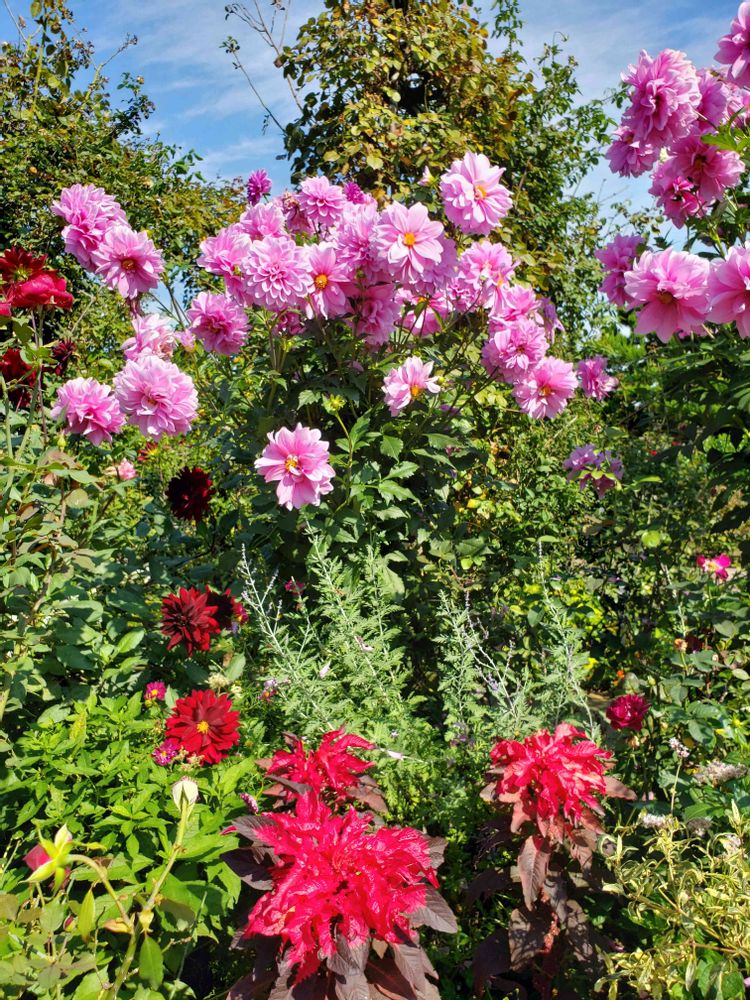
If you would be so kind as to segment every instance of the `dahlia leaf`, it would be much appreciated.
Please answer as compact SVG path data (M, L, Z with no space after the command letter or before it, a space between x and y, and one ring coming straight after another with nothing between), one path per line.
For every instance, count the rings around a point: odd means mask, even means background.
M146 981L153 989L157 989L163 979L163 958L161 950L155 940L150 937L145 937L141 946L139 957L139 972L140 978Z

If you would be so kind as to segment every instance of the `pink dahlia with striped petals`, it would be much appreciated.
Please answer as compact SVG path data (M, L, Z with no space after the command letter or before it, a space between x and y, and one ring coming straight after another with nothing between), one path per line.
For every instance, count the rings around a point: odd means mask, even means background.
M128 361L123 370L114 377L115 393L121 409L127 415L129 423L139 428L144 435L158 441L163 435L172 436L188 432L197 414L198 404L197 395L192 379L173 363L152 355L144 355L136 359Z
M187 313L187 317L191 321L190 332L201 341L206 350L228 356L238 354L247 339L248 321L244 308L227 296L222 294L202 292L196 296Z
M266 482L277 482L276 494L279 504L290 510L299 508L307 504L319 506L321 497L331 492L333 488L331 481L336 474L329 463L329 443L321 439L321 431L306 427L299 423L293 431L286 428L268 434L268 442L260 458L255 461L255 468L264 478Z
M708 279L710 267L706 260L691 253L669 249L657 252L645 251L625 275L625 291L631 306L639 309L636 328L637 333L645 334L653 332L663 343L667 343L674 333L686 335L692 332L701 333L708 311Z
M486 155L467 152L461 160L454 160L449 168L440 178L440 190L447 218L463 232L469 234L488 235L508 213L513 205L509 190L499 181L505 170L491 164Z
M426 392L432 394L440 393L440 387L436 378L432 377L433 362L422 362L416 355L408 358L399 368L391 369L386 376L383 383L383 391L386 403L392 416L397 416L399 412Z
M572 364L549 355L514 384L513 394L521 410L533 419L551 418L563 411L576 391L577 381Z
M92 252L91 257L98 273L108 287L116 291L125 298L134 298L157 287L164 265L162 256L146 233L133 231L129 226L120 224L113 226L106 231L97 249Z
M443 247L439 238L443 232L442 224L430 218L427 210L421 203L408 207L394 201L382 214L374 233L374 245L379 259L388 269L393 279L408 285L427 277L440 261L443 254Z

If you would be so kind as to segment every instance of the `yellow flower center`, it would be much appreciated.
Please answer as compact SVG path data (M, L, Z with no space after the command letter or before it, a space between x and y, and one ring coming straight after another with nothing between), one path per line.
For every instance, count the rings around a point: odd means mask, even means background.
M657 298L661 303L665 304L669 304L675 301L674 296L671 292L666 291L662 291L657 293Z
M403 242L405 246L410 247L414 246L416 239L415 233L408 232L403 235Z
M552 393L552 389L549 385L544 385L539 390L542 397L546 398Z
M418 385L412 385L410 388L410 394L413 399L416 399L423 392L423 388Z
M294 455L288 455L285 461L285 468L287 472L298 469L300 464L298 457Z
M208 721L203 720L197 724L197 731L203 734L208 733L210 728Z
M475 193L477 198L481 200L487 197L487 193L484 187L480 184L475 184Z
M127 271L131 271L135 269L137 265L136 261L132 258L126 257L121 260L121 266L123 270Z
M329 282L328 276L325 274L320 274L315 277L314 282L316 289L322 290L326 288Z

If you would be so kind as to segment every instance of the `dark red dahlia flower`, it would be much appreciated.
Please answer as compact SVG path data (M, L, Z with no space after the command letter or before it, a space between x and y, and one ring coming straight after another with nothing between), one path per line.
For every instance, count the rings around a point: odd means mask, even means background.
M336 815L311 791L297 800L294 813L262 814L268 824L255 826L255 838L272 849L277 857L270 871L273 888L262 895L250 913L244 935L280 936L284 946L290 946L284 960L288 966L297 965L297 982L312 974L345 943L352 949L370 941L371 934L381 941L397 944L417 939L409 917L426 904L428 888L437 885L428 839L414 828L371 828L372 816L351 809L343 816Z
M206 652L210 647L211 636L219 633L220 628L215 616L216 607L207 593L193 588L188 589L180 588L178 594L171 594L164 598L162 604L162 633L170 637L166 648L170 650L182 642L190 656L196 648Z
M205 471L198 467L191 468L185 467L168 482L166 490L166 497L173 514L178 517L187 520L201 521L208 511L212 495L212 481Z
M214 604L216 608L214 615L221 630L234 630L248 619L248 615L242 604L233 597L228 587L223 593L211 591L207 586L206 591L209 596L209 601Z
M650 708L650 704L643 696L636 694L618 696L610 704L606 711L607 717L612 727L617 730L626 729L641 731L646 716Z
M166 737L175 741L190 755L200 757L203 764L215 764L225 758L233 746L239 742L239 713L232 710L232 703L226 694L217 695L211 690L199 691L195 690L188 696L177 700L172 714L166 721Z
M11 405L17 408L25 409L30 405L31 393L36 376L35 369L24 361L19 348L8 348L0 358L0 375L5 381Z
M346 734L342 728L325 734L317 750L307 750L300 739L292 738L290 751L277 750L267 768L269 778L282 778L300 785L307 785L319 796L332 796L337 804L359 798L356 792L360 777L366 771L375 766L373 762L364 760L352 753L350 749L373 750L375 745L354 734ZM294 798L293 793L287 793L287 798Z
M56 375L62 377L65 373L76 352L76 343L71 339L62 339L53 345L51 349L51 353L56 362L55 366L50 366L50 370Z
M66 280L54 271L44 271L19 284L7 286L6 294L13 308L24 309L32 309L42 307L69 309L73 303L73 298L66 288Z
M44 255L37 258L27 251L17 248L9 248L0 255L0 282L9 285L19 284L42 273L45 267L46 259Z
M541 835L561 843L574 827L583 827L600 833L601 828L595 813L602 813L600 799L608 794L634 798L634 794L605 773L613 766L612 752L603 750L572 725L566 723L557 726L553 735L544 729L520 742L510 740L499 741L493 748L490 756L496 770L491 776L498 779L493 790L498 802L513 804L511 831L516 832L527 822L535 823Z
M2 292L0 292L0 317L10 317L12 313L11 303L5 298Z

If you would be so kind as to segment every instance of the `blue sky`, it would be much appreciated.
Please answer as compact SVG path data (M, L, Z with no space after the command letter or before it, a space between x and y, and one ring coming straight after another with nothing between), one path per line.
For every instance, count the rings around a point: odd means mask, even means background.
M295 111L283 82L273 66L271 54L244 24L224 18L224 0L148 0L136 3L119 0L70 0L80 26L85 26L101 60L110 57L129 33L137 35L140 42L115 58L107 70L114 83L124 70L144 77L146 91L157 106L148 128L166 141L195 149L203 156L202 171L206 177L246 175L252 169L265 166L279 184L287 180L286 166L274 159L283 149L273 124L263 131L263 115L247 84L219 44L230 33L241 43L241 56L256 85L282 122ZM739 0L522 0L525 52L529 60L540 51L544 42L561 33L569 37L566 48L580 60L579 81L584 98L599 96L618 81L620 71L644 48L653 53L664 47L683 49L699 66L710 63L718 36L726 32ZM317 0L291 0L287 37L292 40L298 26L322 8ZM0 7L0 37L9 38L15 34L9 15ZM606 196L623 193L622 181L606 180ZM12 10L25 12L26 0L5 0ZM605 176L602 171L589 182L598 188ZM270 0L258 0L268 8Z

